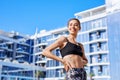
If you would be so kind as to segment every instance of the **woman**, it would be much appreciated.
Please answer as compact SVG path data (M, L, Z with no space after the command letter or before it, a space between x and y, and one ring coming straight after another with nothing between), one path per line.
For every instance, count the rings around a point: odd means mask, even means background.
M83 46L82 44L77 42L76 40L77 34L79 31L80 29L81 31L80 21L78 19L74 18L70 19L68 22L68 26L67 24L69 33L68 37L66 37L62 36L58 39L52 44L47 47L46 48L43 52L43 55L47 57L61 62L61 64L62 62L67 73L66 76L66 80L87 80L86 77L86 73L84 69L84 65L87 64L88 61L85 55ZM57 48L60 48L60 53L61 51L62 58L61 58L57 56L52 53L52 49L53 50Z

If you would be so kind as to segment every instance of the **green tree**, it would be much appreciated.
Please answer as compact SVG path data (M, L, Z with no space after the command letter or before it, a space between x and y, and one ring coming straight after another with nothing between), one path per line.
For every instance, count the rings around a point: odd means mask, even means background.
M44 73L41 71L36 71L36 74L35 75L37 78L39 80L39 78L43 78L44 77Z
M89 76L90 74L90 80L95 80L91 78L96 75L92 72L90 72Z

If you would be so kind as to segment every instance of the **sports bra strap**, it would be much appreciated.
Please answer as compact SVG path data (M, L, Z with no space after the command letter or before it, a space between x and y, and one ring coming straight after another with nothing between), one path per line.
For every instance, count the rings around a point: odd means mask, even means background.
M69 42L68 38L66 36L66 41Z
M66 41L69 42L68 38L66 36ZM75 44L81 46L81 44L77 42L77 44Z

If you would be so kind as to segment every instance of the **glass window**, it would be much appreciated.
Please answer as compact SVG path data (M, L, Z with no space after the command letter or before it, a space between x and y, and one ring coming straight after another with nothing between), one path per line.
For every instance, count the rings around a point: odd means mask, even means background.
M101 64L99 67L98 65L98 75L102 75L103 71L103 68Z
M101 44L101 49L103 50L107 50L107 44L108 43L104 42L102 43Z
M102 18L102 26L105 27L107 26L107 19L106 18Z
M46 40L46 36L42 37L41 38L41 43L42 43L46 42L47 38Z

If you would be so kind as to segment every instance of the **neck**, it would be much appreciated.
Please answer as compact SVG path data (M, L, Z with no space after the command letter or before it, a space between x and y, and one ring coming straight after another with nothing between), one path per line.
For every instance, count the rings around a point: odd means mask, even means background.
M77 35L73 35L71 33L68 37L74 41L76 41L76 39Z

